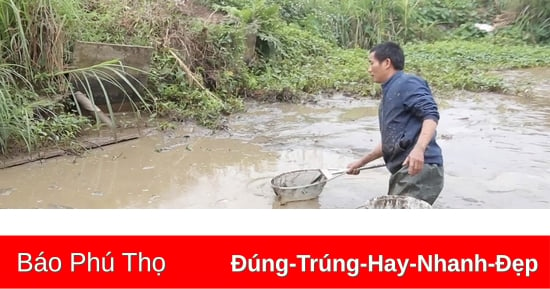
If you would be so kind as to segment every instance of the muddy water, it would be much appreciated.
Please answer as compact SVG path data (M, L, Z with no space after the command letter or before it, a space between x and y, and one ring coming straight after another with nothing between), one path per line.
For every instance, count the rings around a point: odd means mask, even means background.
M309 168L342 168L375 146L379 139L376 100L357 99L340 95L319 98L317 102L303 105L279 104L250 104L247 112L233 116L228 122L228 132L210 134L191 127L184 127L168 134L153 135L87 152L84 158L67 156L0 170L0 208L358 208L371 198L385 194L389 173L383 168L363 172L358 176L343 176L328 183L318 199L279 206L268 183L273 176L286 171ZM548 70L508 72L505 76L512 81L527 76L535 82L529 97L516 97L491 94L459 93L437 97L441 110L441 119L438 131L439 142L444 151L446 180L445 188L434 207L441 208L550 208L550 131L550 102ZM534 76L545 72L547 76L536 80Z

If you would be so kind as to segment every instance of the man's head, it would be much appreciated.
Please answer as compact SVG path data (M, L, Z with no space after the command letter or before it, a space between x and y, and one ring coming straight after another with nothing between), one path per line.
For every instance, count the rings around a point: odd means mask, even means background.
M370 65L368 70L372 77L374 82L379 83L384 83L396 72L404 69L404 63L405 63L403 50L401 48L398 44L391 42L385 42L374 47L370 50L369 59Z

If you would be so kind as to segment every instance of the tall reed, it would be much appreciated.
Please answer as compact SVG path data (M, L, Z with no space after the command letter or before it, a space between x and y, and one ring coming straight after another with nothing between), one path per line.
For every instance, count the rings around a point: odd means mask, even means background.
M546 0L495 0L501 10L511 12L516 15L515 24L525 33L527 38L533 42L541 42L546 43L550 42L550 1Z
M26 147L28 151L33 147L34 143L33 133L31 128L32 120L31 104L30 96L33 92L31 83L21 74L18 71L24 70L24 67L12 64L0 64L0 152L3 154L7 153L9 147ZM25 88L25 94L20 93L22 92L21 86Z
M410 37L411 27L416 24L413 22L418 4L420 0L389 0L385 1L375 0L345 0L341 1L330 1L333 8L331 12L334 31L340 45L344 47L355 47L368 48L377 43L388 40L401 40L405 41Z

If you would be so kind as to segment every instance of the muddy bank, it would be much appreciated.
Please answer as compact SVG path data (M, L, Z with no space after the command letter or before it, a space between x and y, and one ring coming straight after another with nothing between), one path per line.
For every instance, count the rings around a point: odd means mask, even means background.
M353 98L341 95L318 97L316 102L302 105L249 103L247 112L230 116L226 132L192 131L187 127L162 135L154 135L90 151L83 157L62 157L0 170L0 208L358 208L370 199L385 194L389 175L384 168L366 171L358 176L344 176L328 183L319 199L280 206L274 200L274 195L269 185L270 179L280 173L303 168L342 168L376 145L379 140L377 113L378 100ZM531 97L459 92L437 97L441 110L441 119L438 131L440 144L444 150L446 181L444 191L434 206L438 208L550 208L550 181L547 177L550 171L550 94L536 86Z

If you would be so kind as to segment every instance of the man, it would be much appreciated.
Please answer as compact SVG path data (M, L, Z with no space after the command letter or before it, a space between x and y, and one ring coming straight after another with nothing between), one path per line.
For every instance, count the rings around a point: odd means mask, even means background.
M381 136L381 143L360 159L348 165L348 174L359 175L359 168L383 156L387 168L392 174L390 178L388 195L405 195L417 198L433 204L443 189L444 176L442 152L435 139L436 135L436 129L439 119L439 112L427 82L419 77L403 72L405 61L403 51L399 45L391 42L387 42L378 45L370 50L369 58L370 66L368 70L374 82L382 84L382 97L379 109L379 121Z

